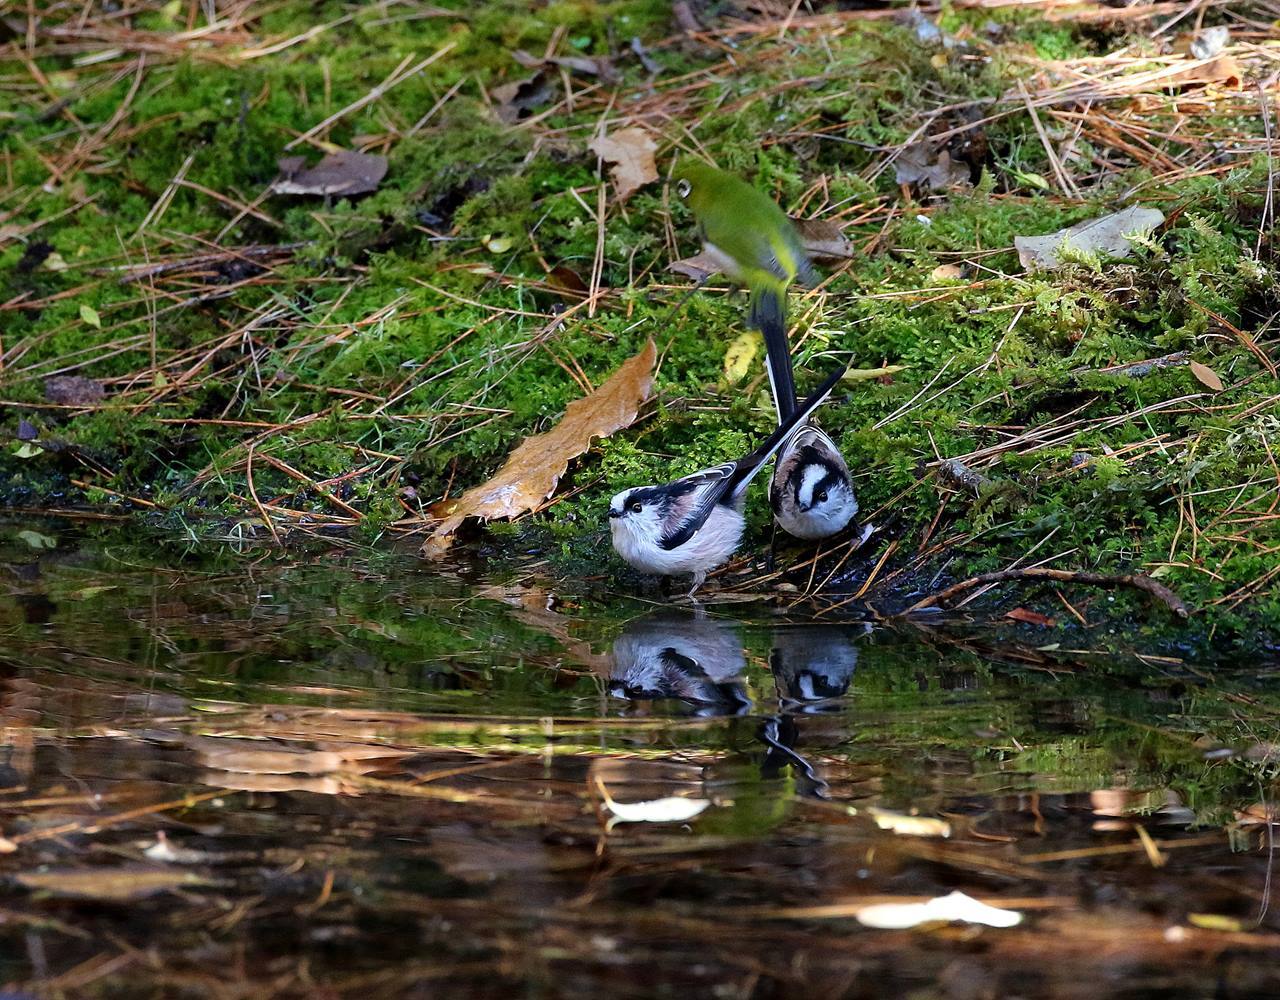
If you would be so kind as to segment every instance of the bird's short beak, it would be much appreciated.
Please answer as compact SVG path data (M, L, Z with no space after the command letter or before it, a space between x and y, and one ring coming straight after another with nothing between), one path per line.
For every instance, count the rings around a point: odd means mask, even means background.
M616 510L611 508L608 513L608 517L611 519L620 518L624 513L620 510Z

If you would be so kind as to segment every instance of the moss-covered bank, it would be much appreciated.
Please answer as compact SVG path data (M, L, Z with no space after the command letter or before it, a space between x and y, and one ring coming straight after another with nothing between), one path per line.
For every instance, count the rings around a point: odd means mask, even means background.
M2 22L0 244L4 492L9 503L49 507L73 501L157 509L194 530L263 531L259 505L271 505L274 533L325 521L374 535L415 526L431 501L484 479L509 450L638 349L683 290L666 265L697 248L688 216L658 181L619 205L588 142L595 133L637 123L659 138L661 171L683 149L750 176L797 214L841 220L859 253L793 306L802 385L836 355L859 367L904 366L893 378L853 384L823 417L854 461L863 510L891 524L898 547L883 572L934 546L949 576L1056 557L1051 565L1156 574L1232 636L1280 628L1279 382L1273 373L1276 313L1266 83L1280 42L1242 6L1208 15L1234 27L1227 65L1186 58L1184 27L1092 8L1016 13L947 6L934 17L944 36L885 12L754 4L580 3L227 4L211 26L200 3L140 4L110 15L53 7L31 23L11 14ZM745 449L771 419L759 362L739 387L725 383L724 349L741 331L742 299L711 289L663 326L657 406L576 464L538 540L599 565L608 549L595 513L618 486L673 477ZM1138 202L1160 208L1168 221L1123 264L1082 257L1052 274L1024 273L1011 242ZM355 200L269 196L277 157L339 147L386 154L390 168L379 190ZM922 137L935 137L970 183L939 191L897 184L893 160ZM49 403L45 380L56 374L93 377L107 390L101 402ZM520 65L514 50L612 60L613 73ZM986 479L976 492L936 476L940 460L959 458ZM1220 393L1196 378L1193 359L1221 377Z

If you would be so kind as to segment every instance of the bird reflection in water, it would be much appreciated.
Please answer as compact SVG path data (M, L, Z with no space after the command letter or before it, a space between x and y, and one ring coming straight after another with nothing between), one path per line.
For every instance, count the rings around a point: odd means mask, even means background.
M742 716L753 710L744 678L747 662L740 631L734 622L702 616L663 612L631 622L612 646L609 694L635 702L671 699L687 703L698 716ZM829 786L797 747L803 743L820 747L831 742L824 738L820 716L841 712L857 667L859 644L871 629L867 623L782 625L772 631L769 660L780 711L762 718L756 736L766 750L759 767L764 778L780 777L790 767L799 794L826 797Z
M760 738L768 749L760 767L765 778L778 777L788 765L793 769L798 794L827 798L829 786L806 757L797 751L802 735L810 737L803 742L811 744L820 735L814 732L814 721L804 721L801 717L841 712L858 663L858 641L870 632L870 624L853 623L837 625L800 625L780 627L773 634L770 664L781 712L763 721Z
M699 716L744 714L752 707L743 682L746 660L741 637L734 623L719 619L664 612L633 621L613 643L609 694L633 701L676 699L691 704Z

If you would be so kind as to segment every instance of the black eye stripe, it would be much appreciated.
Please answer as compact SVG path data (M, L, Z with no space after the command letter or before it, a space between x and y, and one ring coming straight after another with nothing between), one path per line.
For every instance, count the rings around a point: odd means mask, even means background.
M816 485L811 495L816 500L823 493L829 494L833 490L842 482L843 478L838 472L829 471ZM798 501L800 498L800 482L797 481L795 489L795 495Z

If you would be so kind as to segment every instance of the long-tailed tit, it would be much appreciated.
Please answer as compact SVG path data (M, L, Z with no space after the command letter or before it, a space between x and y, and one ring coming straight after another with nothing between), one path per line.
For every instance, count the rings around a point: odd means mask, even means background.
M696 706L697 714L739 715L751 706L742 681L747 664L741 639L733 625L723 620L662 612L629 623L613 644L610 674L610 694L633 700L676 698Z
M801 539L814 540L832 536L845 529L853 520L858 510L848 467L841 453L829 435L806 421L779 452L769 490L770 504L777 522L786 532ZM797 405L792 361L787 335L780 325L766 324L761 327L766 347L766 363L780 425L793 415Z
M773 432L761 446L745 457L662 485L629 488L613 496L608 513L613 546L623 560L638 570L665 576L688 573L693 574L692 596L703 583L708 572L726 562L738 548L745 525L742 509L748 484L801 423L805 422L831 391L843 373L843 364Z

